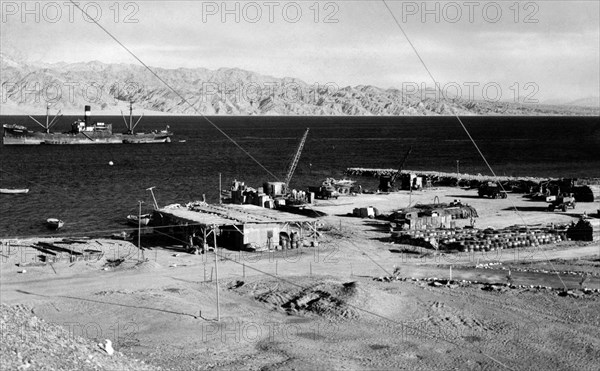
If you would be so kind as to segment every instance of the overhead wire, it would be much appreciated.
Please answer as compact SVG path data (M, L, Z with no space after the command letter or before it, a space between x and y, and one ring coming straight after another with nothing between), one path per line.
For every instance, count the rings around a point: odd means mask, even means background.
M267 173L278 181L278 177L270 171L257 159L245 149L234 139L230 136L210 119L204 115L181 94L144 62L134 53L96 20L88 15L74 0L68 0L78 9L91 20L128 53L135 59L156 78L198 114L207 122L224 136ZM419 53L385 0L381 0L392 17L429 76L434 83L436 88L445 100L444 94L434 76L427 66ZM452 110L455 117L489 170L495 179L499 179L490 164L456 111ZM515 211L520 218L528 230L529 228L524 218L514 203L512 199L510 201ZM477 351L496 363L506 368L510 367L480 350ZM371 312L371 314L396 323L398 322ZM367 255L374 263L387 273L387 271ZM460 345L447 339L443 340L456 346ZM264 272L252 267L249 267L269 276L269 272ZM505 190L502 184L498 182L503 191ZM560 281L566 286L558 274ZM281 280L286 281L280 277L275 277ZM356 308L364 311L369 312L361 308Z
M396 25L401 32L430 78L433 81L435 88L439 93L443 100L447 100L443 91L440 87L440 85L424 61L420 54L407 34L399 21L389 6L386 0L382 0L387 10L393 19ZM451 111L465 133L473 145L479 155L503 192L507 193L504 187L490 164L469 131L456 111L453 108ZM529 232L529 227L522 214L511 197L507 197L513 208L527 230ZM542 253L546 256L547 260L551 265L564 288L567 289L567 286L560 276L559 272L554 266L551 260L547 257L546 253L542 250Z

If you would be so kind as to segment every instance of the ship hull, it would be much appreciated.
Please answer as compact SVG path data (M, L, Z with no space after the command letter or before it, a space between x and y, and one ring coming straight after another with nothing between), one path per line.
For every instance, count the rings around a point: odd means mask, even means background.
M92 132L72 134L73 133L47 133L33 132L21 129L14 130L4 126L3 145L38 145L42 144L51 145L78 145L101 144L139 144L168 143L171 141L170 134L111 134L103 132L97 133Z
M171 140L169 135L140 134L142 135L123 135L123 143L128 144L141 144L164 143L169 143Z
M3 125L4 132L3 135L3 144L8 145L37 145L41 144L44 140L44 133L34 132L30 131L25 127L17 125Z
M5 137L7 136L3 137L3 144L6 145L39 145L43 143L43 139L41 139L33 137Z
M80 134L48 134L46 135L42 144L51 145L76 145L99 144L123 144L123 139L122 135L110 134L112 135L84 135Z

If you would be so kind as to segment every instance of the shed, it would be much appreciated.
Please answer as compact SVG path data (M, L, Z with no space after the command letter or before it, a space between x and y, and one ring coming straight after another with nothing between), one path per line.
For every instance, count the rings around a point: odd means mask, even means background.
M237 250L253 247L253 249L274 249L279 246L291 247L295 241L297 246L302 240L309 239L314 240L319 236L316 227L316 219L301 215L289 213L247 204L243 205L228 204L214 205L201 202L184 206L179 205L166 207L155 211L153 217L157 228L164 229L166 233L187 245L191 235L200 238L205 246L214 245L215 239L219 246Z

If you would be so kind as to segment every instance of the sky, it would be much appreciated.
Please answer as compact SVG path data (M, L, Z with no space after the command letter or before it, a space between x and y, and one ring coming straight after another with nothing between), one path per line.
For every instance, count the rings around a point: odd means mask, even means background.
M546 101L567 101L600 95L600 1L386 1L367 0L321 1L312 0L268 1L79 1L80 6L93 18L148 65L167 68L208 68L235 67L277 77L296 77L308 83L347 85L373 85L383 88L402 88L410 85L433 86L424 64L446 91L464 97L484 95L509 101L517 96ZM0 52L32 62L82 62L96 60L108 63L139 63L100 28L67 1L7 1L1 0Z

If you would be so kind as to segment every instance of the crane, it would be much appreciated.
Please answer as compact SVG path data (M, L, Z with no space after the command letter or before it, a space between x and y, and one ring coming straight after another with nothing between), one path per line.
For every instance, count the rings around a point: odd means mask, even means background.
M401 175L401 172L409 156L412 151L412 147L411 145L409 149L406 153L401 163L397 172L393 175L392 176L390 181L392 186L393 186L398 177Z
M285 190L289 190L289 184L298 164L303 148L309 132L309 128L307 128L300 142L296 152L288 168L288 169L284 184L285 184Z
M394 174L390 175L381 175L380 178L379 190L383 192L388 192L394 185L397 179L401 174L401 172L409 156L412 151L412 145L405 155L398 169Z

